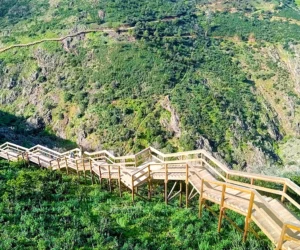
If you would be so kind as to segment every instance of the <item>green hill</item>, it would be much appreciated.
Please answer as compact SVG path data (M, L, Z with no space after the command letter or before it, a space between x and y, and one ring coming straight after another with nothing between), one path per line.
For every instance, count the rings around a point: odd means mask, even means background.
M238 167L260 172L268 165L297 165L297 143L293 143L300 133L299 120L300 66L299 61L300 15L295 1L210 1L206 0L190 1L177 0L173 1L158 0L136 1L108 1L23 0L19 1L4 1L0 8L0 28L2 32L0 39L0 110L7 115L23 118L23 128L14 129L15 123L9 124L0 121L0 140L14 140L20 134L27 136L28 127L32 135L51 134L81 145L88 149L107 148L121 154L137 151L149 145L168 152L198 148L204 148L215 152L229 164ZM64 39L59 42L44 42L33 46L14 48L1 53L1 48L65 36L88 30L95 31ZM290 151L294 151L295 159L287 159L286 144L291 145ZM64 143L52 143L50 139L44 142L52 146L65 147ZM30 137L25 143L31 144Z

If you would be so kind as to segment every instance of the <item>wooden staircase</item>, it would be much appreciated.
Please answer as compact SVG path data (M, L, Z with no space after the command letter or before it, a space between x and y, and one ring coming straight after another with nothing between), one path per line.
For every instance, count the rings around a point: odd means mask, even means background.
M151 198L151 181L163 181L165 185L165 197L166 203L173 197L182 194L182 183L186 184L186 207L190 199L199 195L199 215L201 216L203 207L207 207L207 200L220 206L218 231L221 231L222 221L226 217L226 210L231 210L245 216L244 240L246 240L247 234L251 230L250 222L254 222L269 239L273 242L277 249L287 249L300 250L300 220L285 204L291 205L300 211L300 187L290 180L285 178L255 174L231 170L217 160L207 152L199 150L169 154L164 154L151 147L144 150L135 155L116 157L108 151L101 151L93 153L86 152L82 155L78 148L64 153L60 153L39 145L29 149L10 143L6 143L0 146L0 157L11 161L24 160L52 170L64 170L68 173L73 172L78 174L89 172L93 182L93 176L97 176L100 182L107 180L111 190L111 182L116 179L121 194L121 184L131 190L133 202L138 193L137 188L144 184L148 184L148 194ZM171 191L168 195L168 185L171 181L175 183ZM180 189L177 193L173 194L178 181L180 185Z

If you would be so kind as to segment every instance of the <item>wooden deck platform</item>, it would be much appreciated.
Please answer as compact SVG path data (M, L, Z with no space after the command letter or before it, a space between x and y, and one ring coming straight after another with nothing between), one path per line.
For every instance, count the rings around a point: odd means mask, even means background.
M121 184L131 190L133 202L137 191L137 187L147 184L149 196L151 197L151 182L156 181L165 183L165 199L166 203L172 198L182 194L182 183L186 184L186 206L193 197L199 197L199 216L207 200L220 205L220 209L218 230L221 231L222 220L227 217L224 212L228 209L245 216L244 240L246 240L250 222L254 222L274 244L277 249L287 249L300 250L300 219L291 212L285 204L289 204L300 210L300 187L288 179L279 177L260 175L230 170L208 153L202 150L175 153L171 154L164 154L150 147L135 155L116 157L108 151L101 151L93 153L86 152L82 155L78 148L64 153L60 153L39 145L29 149L10 143L6 143L0 146L0 158L12 161L24 160L52 170L64 170L68 173L73 172L78 174L83 173L85 177L87 171L91 176L91 180L95 175L101 183L105 178L109 183L111 189L111 180L117 180L121 194ZM262 186L262 182L274 184L273 188ZM168 182L175 183L168 195ZM178 181L181 189L173 195Z

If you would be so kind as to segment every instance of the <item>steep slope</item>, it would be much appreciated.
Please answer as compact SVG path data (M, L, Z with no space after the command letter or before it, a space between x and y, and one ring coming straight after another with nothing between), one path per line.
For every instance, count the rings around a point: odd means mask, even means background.
M121 153L136 151L150 144L165 151L180 149L206 148L216 152L230 164L242 167L262 167L269 163L281 163L278 153L279 142L286 136L297 137L298 115L297 71L293 62L297 61L297 43L300 39L298 24L292 21L297 19L296 6L291 2L280 3L276 1L215 1L133 1L129 3L122 1L49 1L43 0L27 1L5 3L0 12L0 25L2 32L0 48L37 41L46 38L55 38L90 29L108 31L83 34L57 42L47 42L24 48L16 48L0 53L0 85L1 89L0 110L23 117L30 124L49 131L62 138L71 140L89 149L112 148ZM273 16L293 19L282 22ZM279 91L274 91L273 85L278 86Z

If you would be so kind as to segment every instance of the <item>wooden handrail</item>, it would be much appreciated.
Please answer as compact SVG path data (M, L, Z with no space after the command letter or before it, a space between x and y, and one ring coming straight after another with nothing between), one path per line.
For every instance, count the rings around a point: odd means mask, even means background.
M231 183L238 185L255 189L261 191L278 195L281 195L281 199L283 202L285 198L296 207L300 210L300 204L291 197L286 193L288 188L292 190L300 197L300 187L290 180L286 178L270 176L265 175L248 173L244 172L231 170L223 165L221 169L226 175L225 177L217 170L210 165L206 160L200 159L204 164L207 167L215 173L226 182ZM256 180L283 185L282 190L267 188L252 184ZM247 183L239 181L229 179L230 176L240 177L249 179L250 183Z
M141 182L134 182L139 178L143 177L142 181L151 179L151 172L165 172L165 186L169 180L169 173L185 173L186 187L186 191L188 194L189 182L189 172L199 176L201 182L200 197L203 197L205 183L213 184L222 187L222 191L220 204L224 209L229 208L237 212L237 209L225 200L227 195L231 195L227 188L250 194L248 208L238 211L246 216L245 227L245 232L243 238L245 241L247 235L249 224L252 218L252 210L262 209L267 212L278 225L282 230L280 238L276 249L280 249L285 240L294 240L299 243L299 239L293 239L290 234L290 230L300 232L300 225L290 222L284 221L265 199L257 190L274 194L281 196L281 201L287 200L300 210L299 199L294 198L294 194L300 196L300 187L290 180L286 178L249 173L232 170L204 150L198 150L168 154L164 154L157 150L151 147L145 149L134 155L116 157L111 153L105 150L93 153L85 152L86 157L80 158L76 155L75 158L68 156L71 152L79 152L79 149L74 149L64 153L60 153L39 145L33 147L29 149L10 143L5 143L0 146L0 152L6 154L2 156L6 157L10 160L14 160L20 156L25 154L41 166L46 167L58 165L59 170L61 160L65 161L67 173L69 172L69 167L74 168L75 163L78 171L78 161L83 167L85 173L85 162L89 160L90 166L90 172L94 171L91 167L95 166L99 168L99 175L100 183L102 177L101 168L108 171L109 182L118 173L119 188L121 185L121 166L123 170L129 165L134 165L136 160L145 163L148 158L148 153L150 158L156 160L160 163L149 163L139 167L136 171L131 172L132 198L134 199L134 187ZM197 170L198 168L205 169L223 181L202 179ZM272 187L264 187L261 182L271 183ZM105 159L106 163L101 163L97 161L97 157ZM220 192L220 187L216 189ZM147 175L147 179L143 176ZM135 162L132 162L133 158Z
M278 250L282 249L282 246L285 240L290 240L295 242L299 244L300 246L300 240L286 234L288 229L294 230L300 232L300 225L298 225L292 222L286 222L288 223L284 223L282 229L278 244L277 245L276 250Z
M165 154L152 147L148 147L134 155L130 155L117 157L106 150L99 151L94 153L84 152L87 157L91 159L98 155L102 155L106 161L109 161L113 164L120 164L117 161L124 160L121 164L125 166L134 165L137 157L148 152L155 159L163 164L176 163L181 163L186 164L194 162L195 163L199 163L215 174L225 182L261 191L275 194L281 196L281 201L287 200L299 209L300 207L298 200L294 200L288 193L288 191L293 191L296 195L300 196L300 187L290 180L286 178L256 174L232 170L222 163L209 153L204 150L198 150L174 153ZM36 150L42 154L57 158L62 158L71 152L79 152L78 148L68 151L64 153L60 153L40 145L37 145L28 149L8 142L0 145L0 150L2 150L9 147L32 154L31 157L34 156ZM275 184L282 185L282 189L266 188L258 185L257 181L261 181ZM249 179L249 183L246 183L240 180L232 180L231 177L244 178ZM196 157L196 159L191 159L192 155ZM126 161L126 160L134 160L131 162ZM139 169L135 174L139 173ZM182 160L184 156L185 160Z
M2 148L6 146L9 146L21 149L24 151L27 151L29 149L24 147L8 142L7 142L5 143L1 145L0 144L0 148Z
M255 190L252 190L247 188L239 187L241 186L231 184L218 181L209 180L205 179L202 179L205 184L205 182L207 183L214 184L220 186L224 186L225 184L226 188L228 188L242 192L244 192L250 194Z

